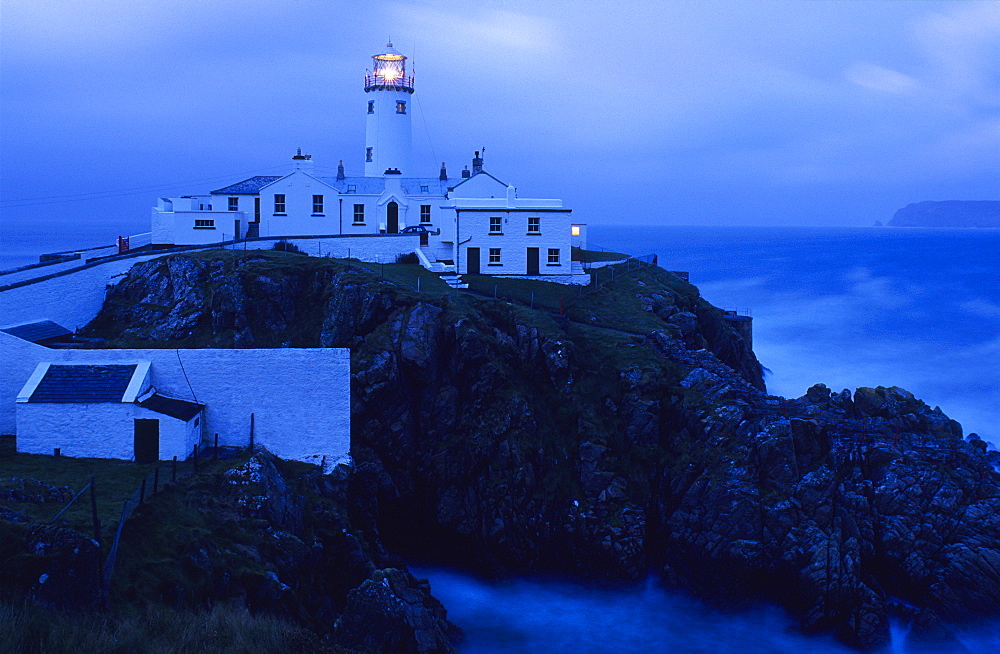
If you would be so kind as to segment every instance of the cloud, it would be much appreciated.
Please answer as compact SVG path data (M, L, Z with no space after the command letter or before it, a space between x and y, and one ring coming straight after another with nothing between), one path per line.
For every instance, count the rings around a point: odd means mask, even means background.
M914 77L873 64L862 62L854 62L845 72L845 77L849 82L869 89L898 95L907 94L915 90L920 85Z

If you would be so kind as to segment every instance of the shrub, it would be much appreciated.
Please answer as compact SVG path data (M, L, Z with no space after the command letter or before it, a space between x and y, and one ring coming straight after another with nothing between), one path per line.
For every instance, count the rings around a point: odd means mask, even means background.
M305 254L300 248L293 243L286 241L278 241L273 245L271 249L277 251L281 251L290 253Z
M395 263L404 264L418 264L419 260L417 254L413 252L398 255Z

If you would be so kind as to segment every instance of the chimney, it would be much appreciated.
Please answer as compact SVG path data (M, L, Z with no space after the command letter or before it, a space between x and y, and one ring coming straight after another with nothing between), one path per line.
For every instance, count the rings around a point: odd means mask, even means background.
M444 181L448 180L447 170L446 172L445 162L442 162L440 171L439 180Z
M345 172L343 163L340 159L337 171L337 175L336 180L345 180Z
M474 175L483 172L483 160L480 156L480 152L476 150L472 163L472 174Z
M460 176L464 179L470 178L471 174L468 168L468 166L465 166Z

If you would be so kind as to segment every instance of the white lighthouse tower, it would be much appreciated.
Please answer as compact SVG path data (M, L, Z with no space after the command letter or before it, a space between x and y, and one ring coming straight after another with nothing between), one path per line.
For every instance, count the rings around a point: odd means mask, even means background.
M373 69L366 72L365 89L367 97L367 110L365 164L365 177L374 177L386 174L401 174L411 177L415 176L412 168L411 97L414 92L413 75L406 75L406 57L395 50L389 42L384 52L373 56Z

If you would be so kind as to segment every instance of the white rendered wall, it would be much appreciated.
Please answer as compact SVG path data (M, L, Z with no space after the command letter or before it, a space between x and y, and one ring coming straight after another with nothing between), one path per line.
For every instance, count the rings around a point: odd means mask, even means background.
M189 211L162 211L155 207L152 211L152 243L159 245L198 245L214 243L233 239L235 232L235 220L240 220L240 229L241 235L246 233L247 224L253 217L253 211L203 211L199 210ZM196 220L214 220L213 228L196 227Z
M241 446L249 443L251 414L255 414L255 440L279 457L320 463L325 457L328 464L348 455L350 448L350 353L346 348L288 349L115 350L43 350L47 360L79 363L117 361L150 360L151 384L164 394L205 404L204 433L209 440L219 433L220 444Z
M338 199L340 195L336 189L300 170L293 173L262 188L260 192L261 204L261 215L260 236L334 234L341 234L341 224L338 212ZM283 194L285 198L285 215L275 214L275 194ZM313 215L313 195L322 195L324 202L322 215Z
M19 392L29 378L39 362L49 360L53 350L23 340L0 331L0 393L0 434L16 434L16 409L15 402Z
M412 167L412 153L411 116L414 108L413 95L406 91L387 89L373 89L365 94L365 112L369 101L374 101L374 112L366 114L366 132L365 147L372 148L373 156L371 162L365 161L365 177L381 177L387 168L398 168L405 177L417 177ZM397 113L397 101L406 102L406 114Z
M57 447L63 456L134 460L134 418L155 419L159 421L159 460L168 460L175 456L183 461L193 450L194 442L188 443L193 419L188 422L149 410L130 403L17 403L17 449L21 452L35 454L52 454Z
M527 248L539 248L539 276L568 275L572 273L570 239L571 212L567 210L561 211L511 211L499 208L495 210L461 210L457 237L461 241L458 265L458 274L468 274L468 247L480 248L480 270L482 274L509 275L527 275ZM490 234L490 217L502 217L503 234ZM501 266L489 265L489 248L501 248ZM528 217L539 217L540 229L539 233L528 233L527 228ZM555 265L548 264L548 252L550 248L559 249L559 263Z

